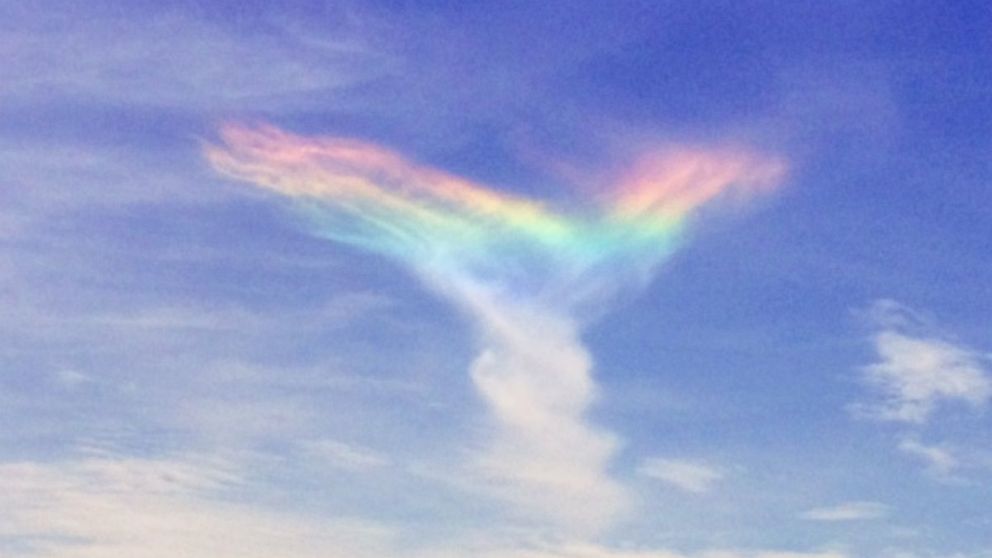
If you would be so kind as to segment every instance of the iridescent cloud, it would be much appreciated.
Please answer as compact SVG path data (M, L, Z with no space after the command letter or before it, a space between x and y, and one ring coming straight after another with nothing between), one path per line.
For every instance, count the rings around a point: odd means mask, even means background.
M747 194L771 188L784 171L781 162L742 152L681 149L648 155L625 177L595 196L576 197L563 207L508 193L412 161L388 149L361 141L335 137L305 138L268 126L228 125L221 130L223 144L207 146L206 155L219 171L297 200L316 234L404 261L423 272L465 274L479 280L542 287L565 278L578 278L603 267L613 274L629 267L651 266L675 250L693 211L731 189Z
M647 156L620 181L596 195L575 196L556 205L500 191L409 160L389 150L364 142L339 138L304 138L270 127L227 126L221 132L223 144L208 146L206 153L213 165L226 175L261 186L294 200L315 234L391 257L407 265L432 287L465 310L476 330L480 351L470 370L472 382L489 409L494 428L488 443L469 460L466 473L484 490L559 528L590 536L630 510L631 492L608 473L610 461L621 443L616 436L588 422L585 413L597 397L591 359L580 340L582 311L650 270L676 248L695 209L734 188L746 195L772 186L783 170L780 162L738 152L682 149Z

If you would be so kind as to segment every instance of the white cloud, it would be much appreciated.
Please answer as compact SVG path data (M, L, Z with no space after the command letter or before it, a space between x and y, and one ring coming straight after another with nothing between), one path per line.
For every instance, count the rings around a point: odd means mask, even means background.
M137 458L105 453L59 462L0 462L0 553L11 558L128 558L133 557L236 558L463 558L468 555L483 558L845 558L844 554L828 551L714 550L689 553L657 548L619 548L569 540L537 543L512 535L498 536L490 530L475 538L420 540L416 545L400 544L406 538L396 528L363 520L277 512L241 495L251 492L250 463L199 455L158 458Z
M619 444L614 436L590 424L584 414L596 397L596 387L591 375L591 360L579 341L574 324L549 309L527 308L509 301L489 298L470 291L460 302L470 304L476 316L485 348L472 364L471 376L477 390L488 405L495 428L494 438L476 456L472 467L480 480L495 496L511 501L521 509L565 529L591 534L603 529L627 510L630 503L626 488L608 475L607 467Z
M6 557L43 556L47 558L128 558L132 557L243 558L378 558L389 555L385 545L390 532L379 526L352 520L321 521L261 510L222 496L242 485L244 480L236 464L215 459L189 458L151 459L99 456L57 463L20 462L0 464L0 549Z
M710 491L714 484L723 479L725 475L722 471L707 464L698 462L674 459L658 458L646 459L639 467L638 472L643 476L662 481L686 492L703 493Z
M802 513L800 517L808 520L830 522L867 520L884 518L889 512L889 507L882 503L867 501L854 501L828 507L815 508Z
M924 444L913 438L906 438L901 441L899 445L899 450L905 453L923 461L931 473L940 478L949 478L952 472L960 466L959 460L955 457L951 451L945 448L938 446Z
M879 419L918 424L927 422L940 403L961 402L976 408L983 408L992 397L992 379L987 368L987 357L966 347L939 338L933 335L909 330L927 329L917 315L891 301L879 301L869 312L879 329L872 338L879 361L863 368L865 382L880 392L882 400L865 408L871 416Z

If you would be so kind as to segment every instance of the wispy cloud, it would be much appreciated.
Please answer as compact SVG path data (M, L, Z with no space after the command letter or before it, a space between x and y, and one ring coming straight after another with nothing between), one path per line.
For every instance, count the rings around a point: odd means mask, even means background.
M301 443L303 451L313 458L331 467L358 472L380 469L390 464L389 458L381 453L368 448L329 439L320 439Z
M984 408L992 397L992 376L988 369L988 357L970 348L939 337L914 312L892 301L884 300L873 305L870 315L878 328L872 339L879 361L863 368L865 382L880 394L881 401L854 409L881 420L918 424L926 423L940 406L947 403L963 403L975 408Z
M408 369L384 374L367 373L383 367L376 354L367 354L362 343L352 341L355 326L371 318L383 331L410 332L392 324L391 304L386 297L360 292L342 292L307 308L285 306L266 312L243 305L174 304L171 300L120 301L80 286L67 301L46 297L45 282L13 281L21 296L0 319L1 355L5 362L2 377L4 438L33 446L41 430L67 445L79 436L116 436L120 433L145 432L153 440L164 430L193 445L208 442L227 447L243 447L296 434L305 439L328 434L329 422L344 410L387 399L394 405L420 408L432 386L416 379L422 365L412 357ZM282 356L302 342L311 347L303 359ZM419 345L418 358L429 358L426 340ZM94 309L93 299L102 301L107 308ZM71 271L61 267L61 273L71 278ZM101 288L114 285L111 278Z
M268 505L252 496L258 487L255 459L267 459L265 455L233 457L191 454L144 457L125 456L114 451L95 450L73 458L53 462L25 461L0 463L0 552L12 558L122 558L131 556L209 558L220 556L319 558L462 558L469 555L484 558L843 558L847 555L832 551L795 551L716 549L689 552L653 547L619 547L587 543L580 538L555 540L531 539L524 533L483 534L452 539L418 540L414 545L391 524L341 516L309 513L301 515ZM360 461L368 462L369 452L333 442L329 447L335 456L362 454ZM321 463L321 455L310 455L315 466Z
M679 489L688 492L701 494L710 491L716 483L724 479L725 474L722 470L705 463L677 459L653 458L644 461L638 468L638 473L646 477L659 480Z
M388 555L384 544L390 534L383 527L352 520L325 522L261 510L226 497L237 493L245 481L242 465L229 460L193 456L160 458L139 458L110 455L99 455L53 463L23 462L0 464L0 550L6 556L19 557L42 556L57 558L105 558L185 556L191 558L234 556L269 558L273 556L376 558Z
M577 542L564 542L556 544L522 544L516 547L505 545L484 545L471 547L471 555L483 558L848 558L847 553L830 550L805 552L795 551L720 549L712 549L689 553L669 549L649 548L621 548ZM434 550L432 556L446 558L459 558L466 555L464 548L456 551Z
M22 9L8 8L4 10L8 22L16 22L16 27L6 29L0 42L0 53L4 53L5 78L0 91L11 99L58 94L83 97L106 103L131 103L187 110L301 107L313 103L311 96L363 80L381 69L382 58L369 51L350 30L342 24L337 39L317 38L306 28L273 18L253 30L239 29L234 21L226 25L168 8L138 17L128 17L126 13L89 13L87 17L73 18L70 10ZM327 96L320 98L326 109Z
M94 379L88 375L72 369L64 369L56 372L56 379L59 384L65 388L71 390L86 384L94 382Z
M882 518L889 514L889 506L878 502L864 501L852 501L833 506L810 509L802 513L800 517L807 520L829 522L837 522L871 520Z
M457 305L474 324L481 352L470 367L473 384L488 407L494 430L468 465L493 494L564 529L589 535L604 528L629 507L630 494L606 472L619 440L590 422L586 414L597 396L590 357L579 339L589 305L599 306L620 288L638 284L679 245L689 221L699 207L731 192L746 194L769 189L784 170L780 161L738 151L683 149L645 155L638 166L594 197L555 207L542 200L508 193L417 163L380 146L344 138L304 138L270 127L230 126L222 130L223 144L207 146L206 155L218 170L232 177L256 184L293 201L313 234L388 256L404 264L434 290Z
M863 382L874 392L875 400L854 405L850 408L856 415L887 422L894 422L903 426L897 445L899 451L921 462L935 479L942 482L959 482L956 471L970 466L961 454L942 444L930 444L920 441L923 428L933 422L938 412L955 404L982 411L992 399L992 374L989 356L953 340L938 330L929 317L892 300L884 299L875 302L864 314L875 329L872 339L879 361L862 368Z
M951 450L945 447L924 444L914 437L906 437L898 444L898 449L904 453L922 461L930 472L940 479L950 479L953 472L961 466L959 459L953 454Z

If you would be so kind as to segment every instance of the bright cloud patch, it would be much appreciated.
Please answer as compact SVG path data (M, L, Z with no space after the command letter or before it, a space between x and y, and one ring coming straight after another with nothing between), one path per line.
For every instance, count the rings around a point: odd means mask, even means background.
M891 301L881 301L871 310L879 329L872 338L879 360L863 369L866 382L877 390L882 400L870 407L871 414L879 419L919 424L927 422L934 411L943 403L960 402L976 408L985 406L992 397L992 377L988 370L988 358L977 352L927 333L927 328L914 313Z
M858 501L854 502L848 502L834 506L811 509L801 514L802 518L809 520L831 522L852 521L878 519L887 515L889 510L888 506L877 502Z

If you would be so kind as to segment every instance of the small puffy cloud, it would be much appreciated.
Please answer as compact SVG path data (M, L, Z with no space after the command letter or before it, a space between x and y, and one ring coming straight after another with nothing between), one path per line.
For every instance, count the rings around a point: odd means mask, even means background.
M889 513L889 507L882 503L867 501L844 502L838 505L811 509L801 514L802 519L814 521L833 522L870 520L884 518Z
M658 458L646 459L639 467L638 472L643 476L662 481L683 491L694 493L704 493L709 491L715 483L723 479L725 475L722 471L707 464L698 462L675 459Z
M919 424L927 422L939 404L951 402L965 403L977 408L983 408L992 397L992 376L988 369L988 357L971 349L938 337L918 314L892 301L884 300L874 304L868 315L877 328L872 339L879 360L863 368L865 382L879 392L881 401L858 408L876 419Z

